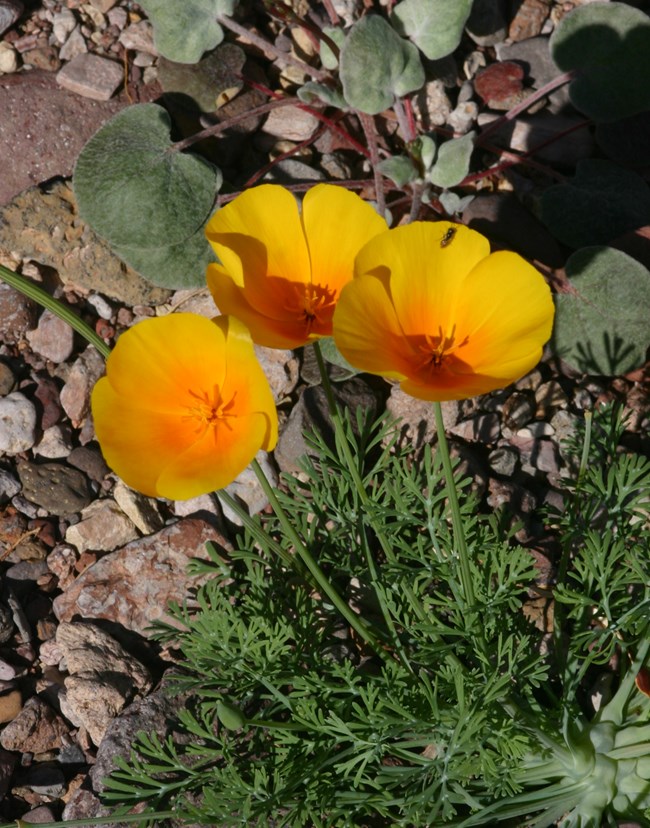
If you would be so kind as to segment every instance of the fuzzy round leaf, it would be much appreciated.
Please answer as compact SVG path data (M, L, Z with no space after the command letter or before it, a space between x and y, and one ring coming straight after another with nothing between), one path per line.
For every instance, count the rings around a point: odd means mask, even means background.
M469 171L470 161L474 145L474 132L470 132L463 136L447 141L439 147L436 162L429 172L429 180L435 185L443 188L447 188L457 185L465 178Z
M338 68L338 57L324 40L319 40L319 52L321 61L325 69L332 70ZM323 28L323 34L327 35L336 45L340 49L342 47L345 37L345 33L341 28L328 26Z
M599 124L595 130L595 138L599 146L608 157L624 166L641 167L650 167L650 110L619 121Z
M574 248L607 243L618 236L647 224L650 213L650 188L640 176L609 161L598 159L585 159L578 164L575 176L572 180L550 187L542 196L542 219L557 239Z
M421 88L426 80L417 48L399 36L385 20L377 15L369 14L359 20L348 33L340 53L340 73L344 96L349 105L367 114L378 114L391 106L396 98Z
M114 252L124 261L148 281L157 286L173 290L205 287L207 265L218 261L205 235L205 223L193 235L177 244L160 246L153 248L118 246L113 247Z
M206 220L213 207L215 197L221 184L221 174L215 167L196 155L171 151L170 118L165 110L154 104L143 104L130 107L122 111L100 129L83 148L75 167L73 183L81 217L113 246L151 247L161 245L177 244L189 238Z
M338 108L346 108L346 102L339 90L314 81L309 81L297 90L297 94L300 100L309 105L322 102Z
M577 73L569 88L570 97L575 107L596 121L613 121L650 109L650 84L648 80L648 56L650 52L650 19L647 14L624 3L612 2L594 2L577 8L563 19L551 37L550 50L554 61L560 69Z
M403 0L394 8L391 20L399 33L410 38L428 59L436 60L451 54L460 43L464 27L470 14L473 0L412 0Z
M607 247L595 246L581 249L572 255L566 264L566 272L576 293L561 293L556 298L556 312L553 342L555 350L561 358L579 370L591 374L614 375L625 373L643 364L650 341L650 272L640 263L620 251Z
M401 187L415 180L418 176L418 172L411 159L406 156L395 156L383 160L378 164L378 168L381 173L392 181L397 187Z
M223 31L217 20L217 16L227 16L232 14L237 0L183 0L175 3L168 0L142 0L140 4L153 26L155 44L159 53L168 59L180 63L195 63L199 61L204 52L214 49L223 39Z

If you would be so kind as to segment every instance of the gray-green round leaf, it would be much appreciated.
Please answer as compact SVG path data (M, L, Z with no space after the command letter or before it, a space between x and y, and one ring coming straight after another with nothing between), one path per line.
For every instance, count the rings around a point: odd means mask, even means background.
M583 159L578 165L574 178L565 183L552 186L543 195L541 205L542 219L557 239L574 248L606 243L627 232L646 225L650 216L650 189L645 181L637 174L609 161L600 159Z
M383 160L378 164L378 168L381 173L392 181L397 187L401 187L415 180L418 176L418 172L412 160L406 156L395 156Z
M217 16L228 16L232 13L236 4L236 0L162 0L142 0L139 4L146 13L154 29L154 40L158 52L166 58L179 63L195 63L199 61L204 52L214 49L223 39L223 31L217 20Z
M452 53L460 43L465 25L470 14L473 0L402 0L394 9L391 18L393 24L399 33L410 38L426 57L432 60L440 59Z
M641 264L624 253L609 247L595 246L581 249L572 255L566 264L566 272L576 293L561 293L556 298L556 311L553 345L559 356L579 370L591 374L614 375L625 373L643 364L650 339L650 272Z
M319 50L320 58L324 68L331 70L338 68L338 58L328 44L323 40L319 40ZM342 29L335 27L324 27L322 31L326 35L332 40L339 50L342 46L346 35Z
M313 104L319 102L323 102L330 106L344 109L346 106L346 102L339 90L314 81L309 81L297 90L297 94L300 100L307 104Z
M114 251L118 256L152 284L172 290L206 287L206 267L217 259L205 236L205 225L202 225L194 234L187 239L175 245L163 245L153 248L131 247L113 247Z
M429 172L429 179L434 185L444 188L452 187L460 183L467 175L469 171L470 161L474 145L474 133L470 132L461 137L447 141L439 147L436 162Z
M84 147L77 161L73 182L80 214L91 226L113 246L153 247L160 245L177 244L190 237L204 222L213 208L215 197L221 184L221 174L217 169L199 156L173 151L170 136L171 122L166 110L154 104L138 104L123 110L97 132Z
M578 73L569 86L569 92L573 105L596 121L612 121L632 115L650 108L650 86L648 68L650 57L650 19L647 14L624 3L614 2L595 2L578 7L564 18L553 33L550 42L551 56L560 69Z
M367 114L378 114L391 106L396 98L421 88L425 80L424 72L418 51L414 45L400 37L381 16L370 14L357 21L348 33L340 53L340 73L344 96L349 105Z

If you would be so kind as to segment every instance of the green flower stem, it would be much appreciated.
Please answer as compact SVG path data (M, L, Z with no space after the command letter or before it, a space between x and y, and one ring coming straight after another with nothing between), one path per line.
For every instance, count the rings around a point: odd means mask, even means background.
M434 402L433 406L438 442L438 450L441 458L451 513L454 536L456 544L461 584L467 609L471 610L475 604L475 599L467 546L453 471L440 402Z
M331 421L335 431L338 446L342 452L345 463L352 476L360 500L369 523L387 559L393 561L395 557L391 546L381 528L377 526L372 518L372 503L364 484L358 467L344 432L339 411L334 396L328 373L319 343L314 341L314 350L326 397ZM383 592L378 586L379 581L375 563L364 537L363 546L367 564L371 577L376 596L381 609L384 621L391 635L392 643L404 666L411 672L413 671L400 640L391 615L385 602Z
M313 577L319 590L327 596L338 611L355 631L376 653L386 659L388 655L377 638L367 626L363 619L352 611L348 604L344 601L310 553L299 536L280 503L273 488L264 474L257 460L253 459L251 465L281 525L286 537L291 541L298 556Z
M0 264L0 278L29 298L37 302L42 306L56 314L86 339L89 343L95 347L105 359L110 355L110 348L89 326L61 302L51 296L44 290L25 277L5 267Z
M240 503L237 499L224 489L216 493L218 498L224 503L238 516L242 523L260 545L279 557L287 566L295 569L298 563L294 557L288 553L272 538L262 528ZM307 575L306 571L300 574Z

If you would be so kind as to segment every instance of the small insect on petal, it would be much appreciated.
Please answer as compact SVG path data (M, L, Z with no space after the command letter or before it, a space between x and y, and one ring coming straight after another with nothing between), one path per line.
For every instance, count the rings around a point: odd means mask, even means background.
M447 247L452 241L456 235L457 229L453 227L449 227L445 233L440 243L440 247L443 248Z

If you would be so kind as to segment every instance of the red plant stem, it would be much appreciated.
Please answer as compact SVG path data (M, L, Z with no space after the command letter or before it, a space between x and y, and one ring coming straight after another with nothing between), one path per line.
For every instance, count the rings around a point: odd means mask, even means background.
M333 26L337 26L340 22L340 19L337 13L331 0L322 0L323 4L328 15L331 23Z
M185 150L188 147L206 138L214 136L251 117L264 114L276 108L293 104L292 100L288 98L278 98L247 111L206 128L193 135L175 143L170 147L170 151L177 152Z
M218 17L219 24L225 28L229 29L240 36L243 40L259 48L279 60L297 67L306 74L319 81L323 82L329 78L328 72L312 67L296 58L290 54L282 51L269 41L262 37L250 31L230 18L222 17Z
M369 186L374 186L374 182L370 179L351 179L347 180L331 180L326 183L352 190L362 190ZM305 192L315 186L318 182L312 181L307 182L283 184L284 188L292 192L297 193ZM220 194L218 198L218 205L221 207L226 204L235 199L243 190L225 194Z
M525 164L542 172L546 175L560 181L565 181L567 177L529 157L540 150L572 132L589 126L592 122L585 120L566 129L559 133L548 138L520 155L510 151L501 149L488 143L483 147L491 152L506 158L502 163L483 172L472 174L464 179L459 186L465 185L502 171L517 164Z
M480 146L487 135L498 129L505 123L516 118L519 114L527 109L533 104L551 92L572 80L576 73L572 70L558 76L550 81L492 123L478 136L476 144Z
M354 139L349 133L338 126L334 120L324 115L321 111L299 101L295 99L291 99L283 98L281 93L274 91L263 85L246 78L246 82L253 88L276 99L288 100L295 106L313 115L330 129L346 141L354 149L366 157L370 157L370 153L368 149Z
M365 135L369 151L369 157L374 177L375 185L375 195L377 203L377 210L381 216L385 216L386 206L384 184L384 180L378 168L379 162L379 156L376 127L372 116L359 111L357 113Z
M279 155L259 170L250 178L245 182L244 190L252 186L269 171L275 166L282 161L292 157L303 149L309 146L313 143L327 130L327 126L323 125L311 136L298 144L289 150ZM343 111L337 116L341 119L344 115Z
M404 141L408 144L415 140L417 134L416 132L412 109L409 99L404 99L396 98L393 107Z

